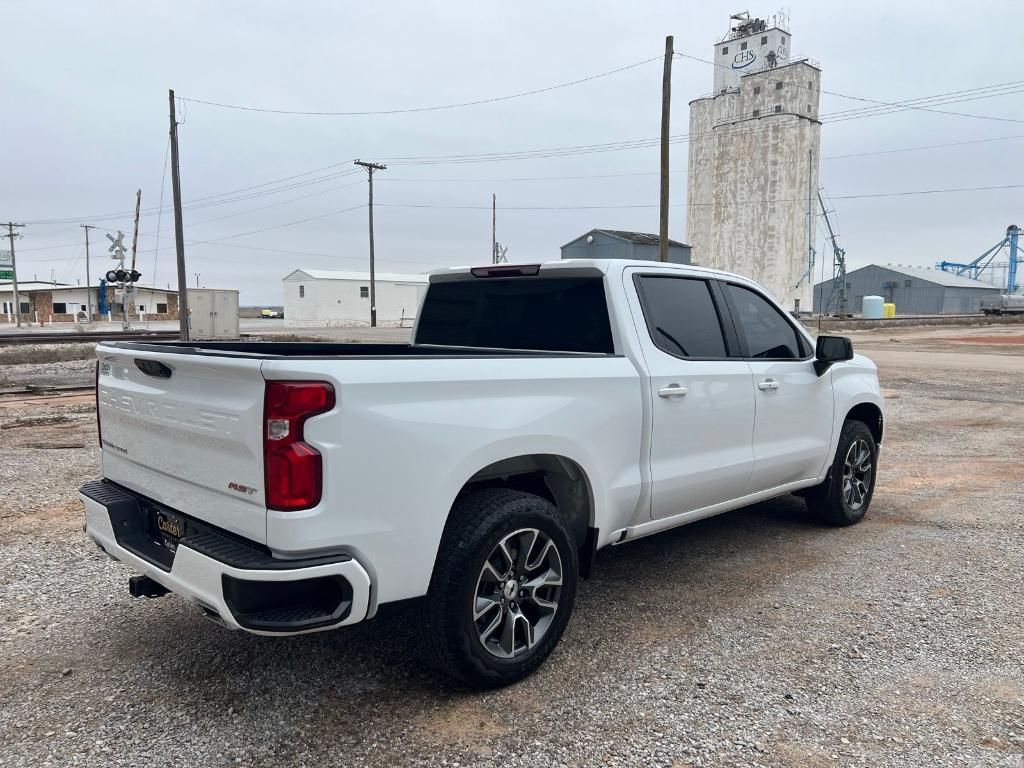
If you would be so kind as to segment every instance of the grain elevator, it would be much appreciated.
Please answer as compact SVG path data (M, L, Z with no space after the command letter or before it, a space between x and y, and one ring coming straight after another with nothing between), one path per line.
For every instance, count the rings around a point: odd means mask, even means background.
M729 30L714 46L713 93L690 101L687 235L695 264L739 273L762 283L789 311L811 310L812 272L815 259L816 219L820 138L819 104L820 66L810 59L792 57L792 39L786 17L778 15L766 21L743 13L732 15Z

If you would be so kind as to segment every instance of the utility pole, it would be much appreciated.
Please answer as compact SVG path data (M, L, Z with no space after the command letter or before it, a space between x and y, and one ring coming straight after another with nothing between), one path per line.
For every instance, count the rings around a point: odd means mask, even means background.
M91 323L93 314L92 293L90 266L89 230L97 227L90 225L80 225L85 231L86 263L87 293L87 321Z
M175 98L173 88L169 92L170 146L171 155L172 187L175 228L179 321L180 339L188 342L190 335L183 233L182 208L180 185L177 124L175 113Z
M498 259L497 243L496 238L496 193L492 193L492 247L491 249L492 263L497 263Z
M132 244L132 253L130 270L129 274L135 272L138 231L141 206L141 188L137 193L136 206L134 222L134 230ZM122 304L123 316L123 323L126 330L128 329L129 319L129 306L130 298L134 292L134 283L130 280L125 284Z
M673 36L666 36L662 90L662 107L660 153L660 212L659 235L659 261L668 262L668 234L669 212L669 161L670 157L669 148L671 93L671 75L673 54Z
M8 222L2 226L7 226L10 246L11 269L12 277L13 297L15 308L15 314L17 327L21 329L21 320L20 301L18 288L14 241L16 237L21 237L14 232L15 228L22 228L26 225Z
M387 169L385 165L362 161L357 159L354 164L365 168L368 172L369 196L368 208L369 212L369 261L370 283L370 327L376 327L375 283L374 244L373 211L373 175L375 171Z

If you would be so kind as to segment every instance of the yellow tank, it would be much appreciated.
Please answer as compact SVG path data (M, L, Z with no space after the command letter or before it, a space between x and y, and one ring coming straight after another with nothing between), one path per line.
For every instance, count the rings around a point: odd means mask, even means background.
M894 303L887 302L883 306L883 317L887 319L895 318L896 312L896 307Z

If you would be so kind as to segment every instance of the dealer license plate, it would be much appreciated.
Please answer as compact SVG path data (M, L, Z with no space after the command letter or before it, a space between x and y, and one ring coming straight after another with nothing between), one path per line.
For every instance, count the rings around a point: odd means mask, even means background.
M186 519L163 510L159 510L155 512L155 527L165 547L172 551L176 551L179 542L186 532Z

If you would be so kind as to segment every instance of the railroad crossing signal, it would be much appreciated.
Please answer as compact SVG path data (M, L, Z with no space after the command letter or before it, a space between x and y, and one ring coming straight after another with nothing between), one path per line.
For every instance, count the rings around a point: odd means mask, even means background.
M137 282L141 279L142 274L135 270L116 269L108 271L105 276L107 281L111 283L127 283L129 284Z
M123 262L125 258L125 247L123 243L124 233L118 230L116 238L109 233L105 236L110 240L112 244L107 250L112 254L111 258Z

